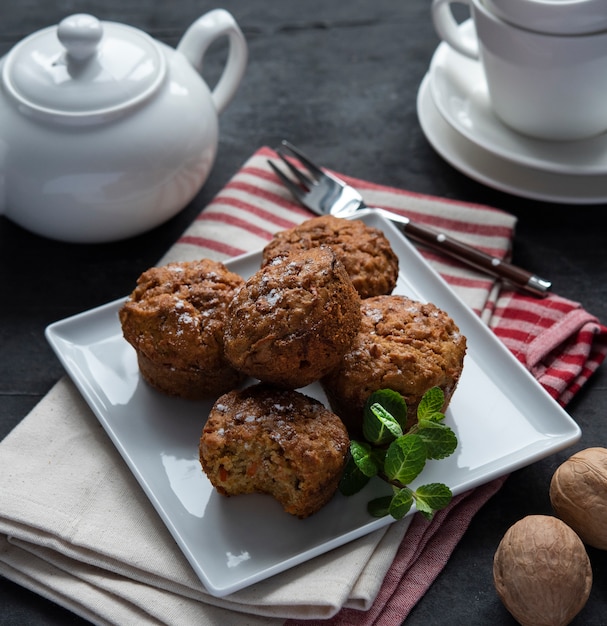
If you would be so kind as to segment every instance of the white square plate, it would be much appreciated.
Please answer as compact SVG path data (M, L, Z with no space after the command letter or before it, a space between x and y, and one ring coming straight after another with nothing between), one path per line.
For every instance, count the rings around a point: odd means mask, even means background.
M134 350L123 338L118 313L122 299L49 325L46 331L48 341L149 498L208 592L221 597L271 576L389 524L393 518L374 519L366 513L366 504L384 484L372 481L360 494L347 498L338 493L320 512L302 521L290 516L270 496L252 495L225 498L217 494L202 471L198 459L198 443L211 403L186 401L164 396L150 388L140 377ZM356 216L385 232L408 275L401 273L395 292L433 303L448 312L468 339L468 351L462 376L445 420L456 432L459 442L456 452L447 459L429 462L416 483L444 482L457 494L535 461L575 442L581 434L578 426L425 261L394 225L371 211ZM241 256L226 263L231 270L247 278L259 268L261 252ZM326 401L319 384L304 388L306 394Z

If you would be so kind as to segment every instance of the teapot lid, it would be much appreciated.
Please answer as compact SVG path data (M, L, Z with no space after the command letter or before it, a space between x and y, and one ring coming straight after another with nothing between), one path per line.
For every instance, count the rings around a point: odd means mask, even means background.
M50 27L34 33L15 46L8 55L3 70L3 81L9 92L23 105L35 112L73 120L93 116L106 116L137 104L149 97L163 81L166 71L165 57L153 39L143 32L128 26L111 22L102 22L89 14L76 14L66 18L56 27Z

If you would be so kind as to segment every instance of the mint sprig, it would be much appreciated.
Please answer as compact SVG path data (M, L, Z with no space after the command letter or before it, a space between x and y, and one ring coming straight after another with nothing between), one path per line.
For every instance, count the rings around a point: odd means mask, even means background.
M396 520L404 517L415 503L417 510L428 519L432 519L436 511L446 507L452 499L452 491L443 483L430 483L413 490L407 486L422 472L428 459L443 459L452 454L457 446L457 438L453 430L443 423L445 417L441 410L444 404L444 394L440 388L434 387L425 393L417 408L417 421L406 433L407 407L402 395L394 391L385 389L374 392L369 398L364 408L363 429L364 442L352 440L350 446L350 456L339 486L340 492L345 495L352 495L358 492L375 476L392 485L393 494L369 501L368 506L369 514L378 517L392 515Z

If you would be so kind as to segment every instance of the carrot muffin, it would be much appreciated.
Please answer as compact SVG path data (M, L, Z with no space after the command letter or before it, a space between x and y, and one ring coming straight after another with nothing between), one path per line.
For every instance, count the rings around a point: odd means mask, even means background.
M119 312L124 337L136 350L140 371L143 377L151 386L167 394L192 399L214 398L238 385L245 377L229 364L224 355L223 340L225 313L236 289L244 283L244 279L226 268L222 263L207 259L197 261L176 263L149 269L139 277L136 287Z
M416 421L417 407L425 392L436 385L445 393L445 411L460 378L466 349L466 340L452 319L443 311L431 303L424 304L400 295L388 295L363 300L361 329L339 366L320 381L332 408L344 421L351 437L361 437L363 407L371 393L380 389L391 389L400 393L405 399L408 409L408 428Z
M347 431L340 419L320 402L294 390L278 390L259 384L242 390L231 391L218 399L211 411L200 438L199 451L202 468L217 491L226 496L253 493L269 494L279 502L287 513L304 518L318 511L333 497L340 479L349 447Z
M310 219L291 229L276 233L273 238L264 248L262 256L262 266L269 264L278 256L283 256L294 250L310 249L322 245L328 245L334 250L338 258L343 264L361 298L389 294L394 290L398 276L398 259L385 235L379 229L366 225L363 221L340 218L330 215Z
M338 364L359 330L361 318L360 299L342 264L329 247L320 247L309 250L296 251L285 257L279 257L252 275L237 292L228 309L224 339L226 357L235 368L259 380L284 388L298 389L318 380Z

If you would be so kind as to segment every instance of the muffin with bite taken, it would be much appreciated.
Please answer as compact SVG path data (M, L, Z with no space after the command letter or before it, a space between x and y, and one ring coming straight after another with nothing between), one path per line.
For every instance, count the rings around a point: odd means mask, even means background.
M338 486L349 449L349 439L344 425L338 417L318 401L295 390L280 390L261 383L242 390L235 390L221 396L215 403L203 429L199 444L199 455L202 468L217 491L226 496L255 493L269 494L280 503L286 512L301 518L308 517L324 506L333 496Z

